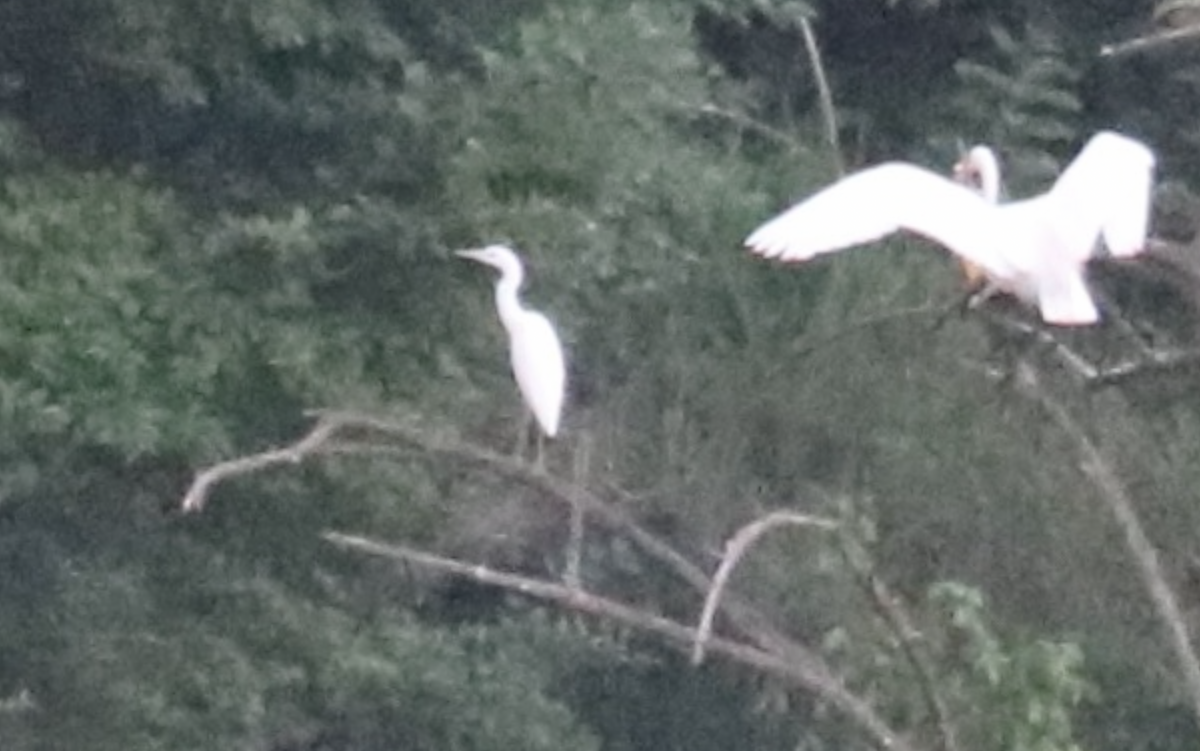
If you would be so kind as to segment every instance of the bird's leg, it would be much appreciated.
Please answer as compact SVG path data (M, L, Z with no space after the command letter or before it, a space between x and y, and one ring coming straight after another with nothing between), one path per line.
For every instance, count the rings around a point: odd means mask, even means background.
M986 280L981 287L967 295L964 302L965 310L971 310L977 308L985 302L1003 291L992 280Z
M978 293L974 291L968 291L955 301L937 314L932 325L932 331L936 332L940 331L951 318L956 315L961 318L965 316L974 306L973 301Z
M524 409L518 427L517 438L513 454L514 459L522 462L529 443L529 432L532 426L533 420L533 415L530 410Z
M979 307L985 302L1003 291L996 284L983 277L977 282L971 278L967 279L970 283L966 291L956 303L937 316L932 327L935 332L940 330L954 313L963 318L971 311Z
M534 468L536 472L544 474L546 470L544 456L544 450L545 436L539 428L536 432L536 450Z
M1041 323L1029 323L1007 315L999 314L990 316L989 325L991 332L991 351L999 358L997 387L1007 389L1014 381L1020 363L1030 355L1036 353L1040 345L1044 346L1048 341L1052 347L1055 342Z

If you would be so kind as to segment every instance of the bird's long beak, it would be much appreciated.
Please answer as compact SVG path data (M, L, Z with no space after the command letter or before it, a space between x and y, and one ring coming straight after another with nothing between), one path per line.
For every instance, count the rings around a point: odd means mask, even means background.
M952 175L952 179L958 183L974 189L980 189L980 178L978 170L973 163L964 157L953 166Z
M460 257L477 261L481 261L481 249L463 249L454 251L454 254Z

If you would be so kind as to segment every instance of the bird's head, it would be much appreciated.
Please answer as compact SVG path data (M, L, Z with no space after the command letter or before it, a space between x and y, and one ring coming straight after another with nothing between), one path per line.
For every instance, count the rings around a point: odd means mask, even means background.
M519 275L522 271L522 264L514 250L507 246L500 244L493 244L482 248L461 250L454 252L458 256L491 266L501 271L503 275Z
M998 160L993 150L986 146L978 145L964 152L953 168L953 180L980 193L991 202L997 202L1000 193ZM983 268L965 259L960 259L959 263L967 290L978 291L983 289L987 281L987 275Z
M959 159L953 166L953 176L956 181L977 189L981 188L982 180L989 164L995 162L996 158L991 149L985 146L975 146L961 154Z
M990 201L995 202L999 200L1001 191L999 162L995 152L987 146L977 145L962 155L953 168L953 176L955 181L970 187L981 193Z

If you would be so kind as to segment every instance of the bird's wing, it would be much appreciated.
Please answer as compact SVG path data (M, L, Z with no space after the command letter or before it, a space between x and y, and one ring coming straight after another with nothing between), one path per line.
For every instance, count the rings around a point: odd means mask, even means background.
M762 225L749 236L744 244L756 254L788 261L800 261L882 238L902 228L931 238L960 256L1002 277L1011 273L1013 265L998 237L1003 230L995 207L973 191L931 171L910 164L896 162L879 165L845 177Z
M516 381L526 403L530 408L546 436L552 437L556 435L565 394L566 378L565 358L560 340L550 321L539 313L527 310L523 312L517 325L510 332L512 365Z
M1091 256L1097 234L1102 235L1111 255L1122 257L1134 256L1144 250L1149 220L1151 193L1155 160L1153 152L1142 142L1108 131L1096 134L1063 172L1049 193L1049 197L1055 204L1056 222L1061 222L1072 251L1081 262Z
M1145 251L1149 224L1153 178L1153 165L1130 165L1123 175L1114 178L1110 195L1111 207L1102 228L1103 236L1110 253L1117 257L1130 257Z

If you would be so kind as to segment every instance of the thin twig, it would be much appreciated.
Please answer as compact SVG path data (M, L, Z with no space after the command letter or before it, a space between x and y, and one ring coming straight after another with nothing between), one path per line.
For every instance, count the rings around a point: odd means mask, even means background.
M610 599L557 583L496 570L400 546L381 543L363 537L336 532L326 532L322 537L335 545L466 577L480 583L504 588L664 637L672 645L684 651L696 640L696 633L692 628L663 617ZM813 673L761 648L714 636L709 642L711 650L749 667L825 697L868 730L879 748L897 751L915 751L904 739L896 734L877 716L872 708L830 676Z
M1024 362L1018 368L1018 384L1027 395L1042 406L1066 434L1075 442L1082 459L1082 470L1094 484L1100 496L1124 533L1126 545L1138 569L1180 666L1185 687L1189 695L1196 718L1200 722L1200 663L1190 641L1187 624L1177 598L1160 567L1157 551L1141 525L1133 503L1120 479L1100 450L1062 404L1051 396L1041 383L1035 370Z
M1092 379L1091 384L1098 387L1121 384L1145 373L1177 371L1184 368L1193 368L1200 365L1200 351L1192 350L1155 350L1145 359L1129 361L1106 367Z
M692 663L698 666L703 660L705 645L710 637L714 618L724 590L734 569L752 545L768 531L776 527L790 525L812 527L828 530L836 529L837 524L831 520L785 511L774 511L742 527L727 541L724 555L706 597L692 652Z
M809 19L803 16L800 20L800 28L804 38L805 46L814 75L818 90L819 99L827 133L827 139L831 150L836 172L840 177L845 171L842 159L836 111L831 90L822 61L817 39Z
M1037 343L1048 347L1065 367L1084 382L1091 382L1100 375L1097 367L1057 338L1046 326L1039 323L1031 323L1000 313L988 313L987 320L991 323L1006 329L1010 332L1027 337Z
M580 503L574 501L571 505L569 520L569 534L564 556L564 569L563 580L569 587L582 588L582 562L585 539L585 513ZM579 437L574 454L573 478L576 488L585 487L590 474L591 436L585 429Z
M1112 57L1135 53L1139 53L1180 41L1200 37L1200 26L1193 25L1145 36L1139 37L1122 42L1102 46L1099 52L1100 57Z
M705 103L699 107L697 111L704 115L727 121L745 130L753 132L794 152L803 153L807 150L803 143L787 132L770 126L743 113L723 108L713 103Z
M905 656L915 672L918 686L933 712L944 751L958 751L957 733L948 704L938 686L938 680L933 658L925 648L924 638L898 597L892 594L884 580L876 574L874 564L856 540L844 533L841 546L843 557L884 624L897 638Z
M889 326L907 319L934 318L938 321L961 306L957 301L951 304L927 304L909 308L895 309L867 316L850 322L834 330L815 337L803 336L796 339L790 344L789 352L797 357L807 357L843 340L862 333Z
M1110 365L1100 366L1092 363L1057 337L1056 331L1044 325L1030 323L1002 313L990 312L986 316L989 322L1004 328L1013 333L1025 336L1037 343L1046 346L1065 368L1076 375L1087 386L1097 388L1119 385L1145 373L1172 371L1184 368L1200 366L1200 350L1182 349L1151 349L1140 342L1135 331L1126 322L1119 320L1119 329L1131 339L1141 344L1139 357Z

